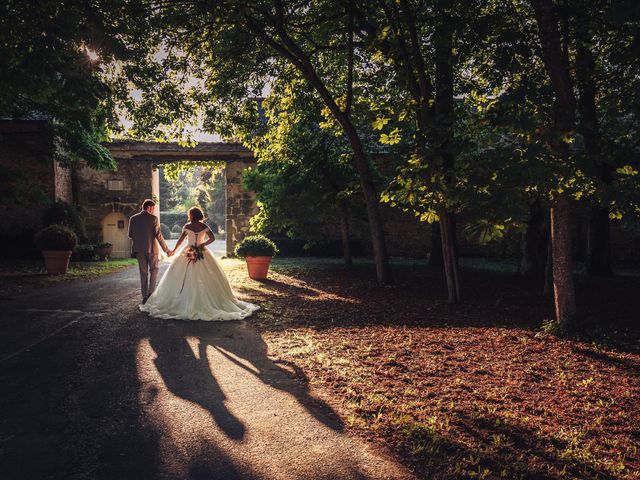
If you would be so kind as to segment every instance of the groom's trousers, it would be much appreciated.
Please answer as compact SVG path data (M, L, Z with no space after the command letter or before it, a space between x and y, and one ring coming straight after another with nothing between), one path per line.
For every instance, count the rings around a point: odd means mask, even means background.
M154 253L143 253L137 252L136 255L139 267L141 283L141 290L143 299L147 299L152 294L155 289L156 285L158 270L158 255Z

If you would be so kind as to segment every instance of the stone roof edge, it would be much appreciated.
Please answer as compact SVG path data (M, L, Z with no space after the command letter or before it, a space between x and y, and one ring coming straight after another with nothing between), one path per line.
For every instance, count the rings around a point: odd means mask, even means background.
M194 147L182 146L177 142L161 142L134 140L116 140L102 143L107 148L116 150L145 151L172 152L197 152L209 150L215 151L226 150L224 151L234 150L242 152L251 152L239 142L198 142Z

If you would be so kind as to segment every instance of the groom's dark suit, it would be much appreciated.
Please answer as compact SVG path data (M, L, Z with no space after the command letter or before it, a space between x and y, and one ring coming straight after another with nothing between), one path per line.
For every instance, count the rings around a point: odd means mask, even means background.
M133 240L132 245L132 253L137 258L140 270L141 286L141 290L144 302L152 294L156 286L158 267L158 242L165 253L169 253L169 249L161 233L159 223L158 217L143 210L141 212L132 216L129 221L128 237Z

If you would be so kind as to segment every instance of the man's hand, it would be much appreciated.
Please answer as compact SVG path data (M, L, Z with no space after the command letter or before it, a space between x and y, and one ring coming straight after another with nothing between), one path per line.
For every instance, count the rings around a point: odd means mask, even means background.
M170 257L174 255L174 250L170 250L166 252L169 258Z

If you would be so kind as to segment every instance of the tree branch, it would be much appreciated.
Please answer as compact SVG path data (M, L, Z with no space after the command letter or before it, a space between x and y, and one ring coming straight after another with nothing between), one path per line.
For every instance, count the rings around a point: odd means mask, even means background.
M348 60L347 83L347 93L345 111L345 115L350 115L353 96L353 80L354 58L354 48L353 44L354 30L354 23L353 0L349 0L347 8L347 30Z

